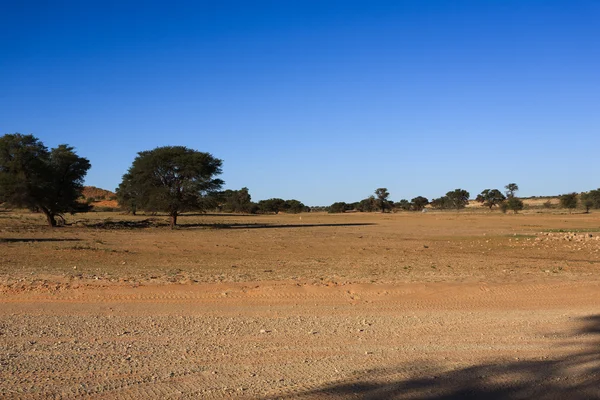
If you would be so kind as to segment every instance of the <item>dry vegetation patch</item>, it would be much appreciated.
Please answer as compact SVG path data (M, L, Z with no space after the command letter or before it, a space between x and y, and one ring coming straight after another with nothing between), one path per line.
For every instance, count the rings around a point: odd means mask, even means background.
M600 214L555 215L551 214L504 215L499 213L444 212L384 214L349 214L333 215L321 213L294 215L263 215L201 214L182 216L180 228L170 231L166 216L134 216L115 213L91 213L71 217L68 227L49 229L40 223L41 217L35 214L5 212L0 215L0 274L4 282L34 279L129 280L140 282L180 281L199 282L236 282L270 280L290 280L313 283L330 283L430 281L498 281L530 279L543 279L546 270L561 269L561 279L586 279L597 274L599 236ZM563 229L568 232L544 232Z

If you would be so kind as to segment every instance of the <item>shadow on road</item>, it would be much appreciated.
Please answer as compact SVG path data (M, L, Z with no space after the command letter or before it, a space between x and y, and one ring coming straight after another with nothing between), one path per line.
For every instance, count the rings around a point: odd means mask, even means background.
M450 371L439 366L410 364L393 369L372 370L344 381L286 396L277 396L277 398L288 399L434 399L442 400L461 399L600 399L600 314L579 319L581 325L572 339L589 343L590 334L594 337L588 349L551 360L537 360L489 363ZM421 371L408 378L397 378L406 375L406 371Z

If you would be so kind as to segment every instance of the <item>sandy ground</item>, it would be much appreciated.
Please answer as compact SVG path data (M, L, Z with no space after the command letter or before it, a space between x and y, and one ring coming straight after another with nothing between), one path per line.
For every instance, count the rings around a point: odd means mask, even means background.
M114 214L94 214L72 218L73 225L53 230L40 226L40 216L0 212L0 398L246 398L250 399L295 398L421 399L428 398L600 398L600 240L600 214L525 214L521 215L440 213L380 215L198 216L182 217L182 227L172 232L165 227L165 218L127 217Z

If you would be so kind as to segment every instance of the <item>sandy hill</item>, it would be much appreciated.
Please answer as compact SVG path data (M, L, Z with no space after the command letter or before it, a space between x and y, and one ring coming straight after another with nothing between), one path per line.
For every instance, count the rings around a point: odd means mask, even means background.
M85 200L88 201L92 199L90 203L96 207L118 207L118 203L116 200L116 195L114 192L92 186L85 186L82 193Z

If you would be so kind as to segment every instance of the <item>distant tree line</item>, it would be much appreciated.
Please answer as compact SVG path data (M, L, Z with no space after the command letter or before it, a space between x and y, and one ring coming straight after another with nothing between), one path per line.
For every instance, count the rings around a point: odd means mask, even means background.
M598 189L585 192L579 194L574 192L573 193L563 194L559 196L559 200L561 207L572 210L577 208L580 206L585 209L585 213L589 213L590 209L600 209L600 188Z
M389 191L385 188L380 188L375 190L374 194L360 201L351 203L341 202L335 202L327 208L328 212L333 213L356 212L423 211L426 207L439 210L461 210L469 204L471 194L467 191L459 188L448 192L443 196L429 200L423 196L418 196L410 200L402 199L396 203L389 199ZM509 183L504 188L504 193L498 189L484 189L474 200L490 210L497 209L505 213L509 211L516 213L524 209L524 202L515 195L519 190L519 186L515 183ZM583 207L587 213L591 209L600 209L600 189L587 192L559 195L559 203L562 208L573 209ZM543 205L547 208L552 207L552 203L548 202Z
M469 204L470 192L459 188L448 192L443 196L430 200L423 196L392 202L388 188L377 188L372 195L355 203L337 202L327 207L308 207L298 200L274 198L253 202L248 188L222 190L224 182L217 177L222 173L222 161L208 153L198 151L182 146L167 146L139 152L116 191L116 196L121 208L134 214L138 211L149 213L164 212L169 215L171 227L176 226L178 216L183 212L212 210L234 213L296 213L314 211L327 211L332 213L363 212L422 211L426 208L461 210ZM89 160L76 154L73 147L65 144L49 149L35 136L16 133L0 136L0 203L10 206L27 208L45 214L48 225L57 226L59 220L64 222L64 214L88 211L93 207L82 198L83 180L91 166ZM511 210L516 213L524 208L523 201L515 196L519 188L516 183L506 184L504 193L497 189L484 189L474 200L490 210L497 208L504 212ZM570 193L559 196L561 208L573 209L581 206L587 211L600 208L600 189L582 193Z
M259 214L267 214L272 213L277 214L281 212L291 213L310 212L311 208L306 206L301 202L294 199L286 200L279 198L273 198L259 201L258 203L252 201L248 188L245 187L239 190L226 190L216 195L217 201L216 210L221 212Z

